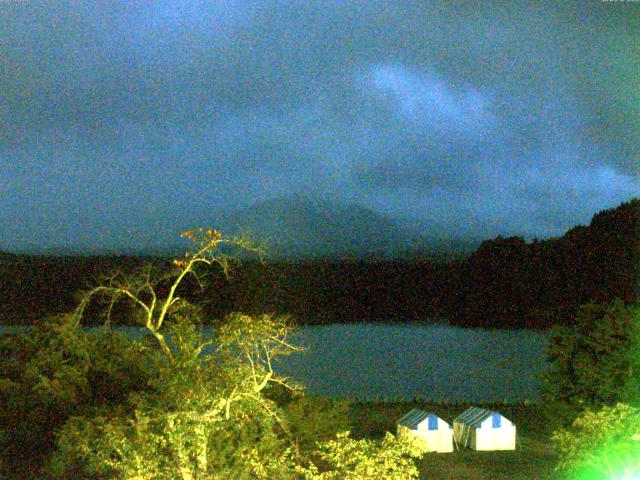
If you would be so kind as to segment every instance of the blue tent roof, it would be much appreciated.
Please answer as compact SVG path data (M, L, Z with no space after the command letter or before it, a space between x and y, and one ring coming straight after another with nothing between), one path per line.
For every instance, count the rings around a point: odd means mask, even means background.
M478 407L470 407L461 414L454 419L454 422L463 423L470 425L476 428L480 427L480 424L485 420L495 414L500 415L503 419L502 415L497 412L488 410Z
M421 410L417 409L413 409L401 418L398 423L411 429L416 429L418 425L430 416L435 416L435 414Z

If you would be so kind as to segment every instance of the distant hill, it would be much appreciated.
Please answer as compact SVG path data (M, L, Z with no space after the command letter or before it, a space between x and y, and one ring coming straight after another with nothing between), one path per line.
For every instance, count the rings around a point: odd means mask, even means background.
M377 213L359 204L321 200L309 197L303 193L271 199L240 210L217 214L212 224L227 234L247 233L259 240L266 242L269 257L295 259L352 257L357 258L412 258L428 256L450 258L459 258L469 255L480 244L480 240L468 239L443 238L406 225Z
M387 256L397 252L415 248L419 237L418 233L402 227L393 221L362 206L314 199L299 194L290 196L276 198L221 216L218 224L223 231L232 234L246 232L256 239L266 242L269 256L295 258L332 257L350 255L359 257L373 255Z
M227 236L244 233L267 245L267 257L273 259L352 258L375 259L434 257L444 260L466 257L476 249L481 240L465 238L451 238L438 234L439 229L422 224L418 225L399 219L391 219L362 205L340 201L321 200L301 193L269 199L241 209L210 208L189 213L183 218L169 219L170 224L146 240L132 247L115 246L108 248L102 246L84 247L25 245L12 253L26 255L72 257L87 256L170 256L180 255L191 246L188 241L179 238L179 233L190 228L205 227L215 228Z

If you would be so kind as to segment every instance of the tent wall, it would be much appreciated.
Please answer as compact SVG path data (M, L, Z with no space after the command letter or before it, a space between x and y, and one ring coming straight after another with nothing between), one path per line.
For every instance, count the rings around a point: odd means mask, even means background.
M453 443L452 430L447 422L438 418L437 430L429 430L429 424L426 420L420 423L415 429L399 424L397 430L398 436L408 439L430 452L439 452L444 453L453 451Z
M437 430L428 430L428 422L424 422L419 425L417 430L421 436L422 436L426 439L429 450L444 453L453 451L453 438L452 434L453 432L449 424L445 421L438 417L437 420Z
M470 448L474 450L515 450L516 446L516 427L508 420L503 417L501 428L493 428L491 417L484 421L479 429L467 424L457 422L453 424L453 433L457 443L461 447Z
M500 428L492 428L491 418L482 423L482 427L476 431L477 438L476 445L476 450L514 450L516 447L516 427L509 421L503 417Z

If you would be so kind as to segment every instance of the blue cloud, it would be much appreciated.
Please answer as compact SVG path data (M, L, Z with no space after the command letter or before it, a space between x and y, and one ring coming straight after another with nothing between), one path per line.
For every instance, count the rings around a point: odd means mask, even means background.
M77 4L0 1L0 54L2 70L0 108L0 229L9 247L41 235L44 243L60 243L94 239L107 243L123 238L145 245L160 231L172 232L182 223L208 222L212 206L228 209L295 192L362 203L380 212L452 234L495 235L499 233L555 234L638 193L640 121L634 79L640 75L638 63L632 61L640 30L629 20L624 6L593 2L570 7L562 2L498 5L488 2L475 6L405 2L307 2L297 5L273 0L192 2L170 1L153 2L85 2Z

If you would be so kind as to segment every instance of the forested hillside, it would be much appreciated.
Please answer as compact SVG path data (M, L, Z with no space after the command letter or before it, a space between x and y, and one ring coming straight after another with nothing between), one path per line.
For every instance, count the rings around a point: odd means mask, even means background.
M214 271L210 272L211 284L202 292L193 283L181 294L201 297L210 317L220 317L232 311L289 313L302 323L315 323L369 321L405 321L437 316L445 317L455 325L516 328L545 328L555 323L570 323L578 305L592 301L607 302L617 297L630 304L638 297L640 280L640 199L634 199L617 207L596 213L589 226L576 226L561 237L527 243L521 237L497 238L483 242L475 252L464 260L437 259L419 256L404 260L320 259L269 262L247 261L237 265L228 279ZM67 310L75 306L75 292L90 285L101 274L111 271L116 267L125 270L149 260L167 264L169 259L136 257L56 257L1 254L0 261L3 272L0 281L3 301L0 305L0 318L3 323L32 323L49 314Z

